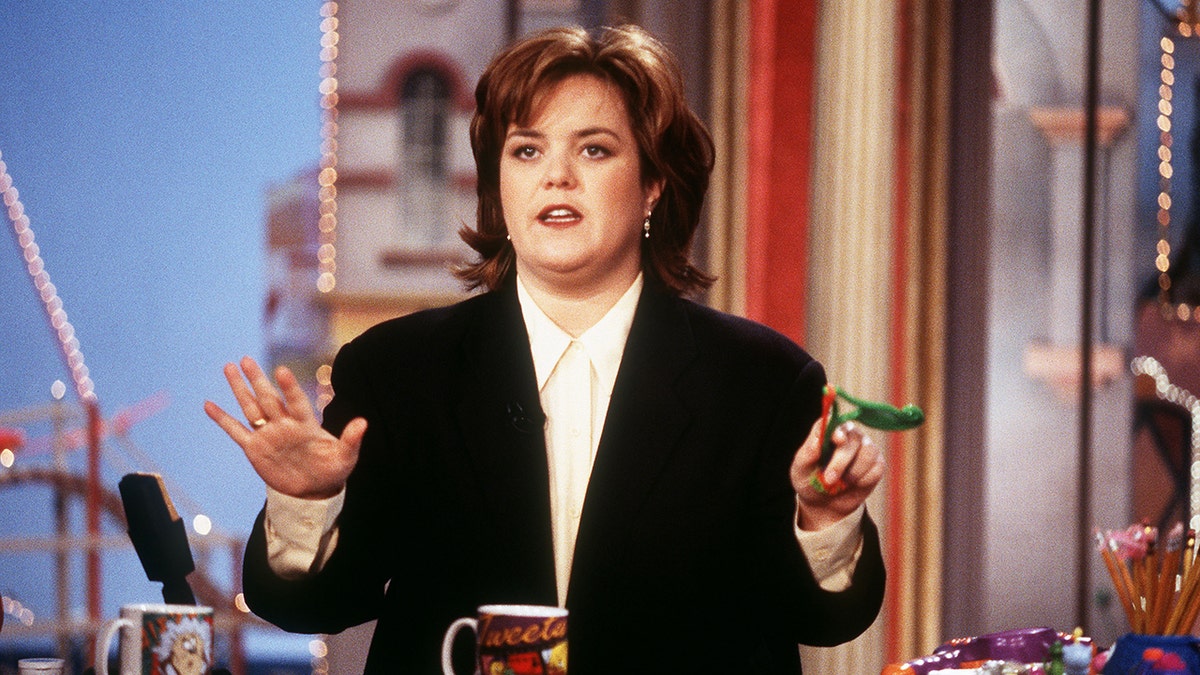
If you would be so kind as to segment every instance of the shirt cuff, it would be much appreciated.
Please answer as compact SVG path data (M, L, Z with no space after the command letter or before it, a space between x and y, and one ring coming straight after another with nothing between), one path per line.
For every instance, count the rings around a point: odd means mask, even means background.
M856 565L861 555L863 543L862 522L865 512L865 503L834 524L817 531L802 530L797 523L797 518L793 518L795 536L817 582L825 591L838 592L849 588ZM797 516L799 505L797 496Z
M324 566L336 546L338 532L336 521L342 510L345 497L345 489L333 497L326 499L312 500L293 497L274 490L268 486L264 522L269 566L273 572L286 579L296 579L318 571Z

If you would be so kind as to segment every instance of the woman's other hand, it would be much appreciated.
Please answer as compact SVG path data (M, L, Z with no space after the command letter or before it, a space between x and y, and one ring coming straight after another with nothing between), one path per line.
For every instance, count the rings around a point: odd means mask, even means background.
M367 426L365 418L355 418L347 424L339 439L322 428L311 403L292 372L282 365L275 372L277 388L252 358L245 357L240 361L241 371L232 363L225 365L223 372L248 424L244 424L211 401L204 403L205 413L215 422L241 447L255 470L268 486L277 491L297 498L318 499L333 497L340 492L357 461L362 438Z
M882 455L860 425L848 422L837 427L832 436L835 450L827 466L823 469L819 468L818 463L822 432L821 421L817 421L794 457L790 472L791 482L799 498L799 524L802 529L812 531L823 529L851 513L863 503L883 477L884 463Z

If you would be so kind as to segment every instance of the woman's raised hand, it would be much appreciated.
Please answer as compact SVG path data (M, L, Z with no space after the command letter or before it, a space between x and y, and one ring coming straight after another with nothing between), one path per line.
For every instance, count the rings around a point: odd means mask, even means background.
M204 403L205 413L224 430L243 450L255 470L268 486L277 491L297 498L316 499L329 498L340 492L357 461L362 438L367 426L365 418L355 418L347 424L339 439L321 427L310 401L293 374L284 366L275 371L276 387L253 359L245 357L240 361L241 371L232 363L225 365L223 371L233 393L249 425L244 424L211 401Z

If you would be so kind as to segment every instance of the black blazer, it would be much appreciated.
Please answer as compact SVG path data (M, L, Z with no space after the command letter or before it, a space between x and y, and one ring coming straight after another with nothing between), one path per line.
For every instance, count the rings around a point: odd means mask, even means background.
M849 590L827 593L816 584L792 531L795 504L788 473L791 459L818 415L824 370L800 348L768 328L672 296L647 284L637 309L617 378L584 505L568 593L570 673L798 673L797 644L832 645L854 638L872 623L883 600L884 572L876 528L865 520L865 547ZM367 662L368 673L437 673L442 633L452 620L488 603L556 604L546 451L530 346L512 286L450 306L380 323L341 349L334 364L335 397L325 410L324 425L335 434L355 415L370 421L358 463L348 482L337 547L322 571L301 580L281 580L268 569L261 513L247 545L244 582L247 602L258 615L292 632L333 633L374 618L379 619Z

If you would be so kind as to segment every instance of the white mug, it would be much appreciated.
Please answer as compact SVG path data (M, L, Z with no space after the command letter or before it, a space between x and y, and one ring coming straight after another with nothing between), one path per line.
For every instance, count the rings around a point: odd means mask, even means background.
M94 656L96 675L108 675L108 655L111 642L119 628L120 634L119 659L120 675L203 675L209 672L213 663L213 611L211 607L154 603L139 603L122 606L119 618L106 621L97 637Z

